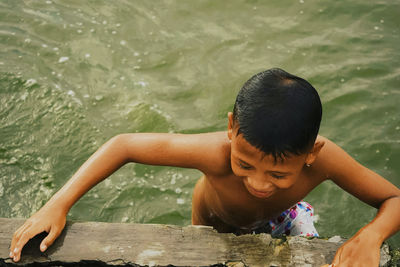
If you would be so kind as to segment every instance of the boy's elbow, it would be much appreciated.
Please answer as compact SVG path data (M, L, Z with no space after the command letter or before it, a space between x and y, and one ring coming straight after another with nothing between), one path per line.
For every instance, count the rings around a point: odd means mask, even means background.
M108 142L115 150L115 153L119 154L115 156L117 156L122 159L125 163L129 161L128 158L128 148L127 150L128 145L129 135L132 135L130 134L118 134L110 139Z
M113 145L119 145L117 146L123 145L126 141L126 137L125 135L127 134L118 134L111 138L108 142L109 143Z
M125 139L129 136L133 134L130 133L120 133L122 134L118 134L111 138L110 140L116 140L120 141Z
M398 200L399 202L400 200L400 190L398 187L395 193L394 191L394 194L388 198L390 199L394 198Z
M394 199L400 203L400 195L398 194L396 195L395 195L389 198L390 199Z
M400 197L399 193L396 194L391 196L386 199L381 203L380 204L377 208L381 208L385 203L392 203L392 204L396 203L397 204L395 205L400 207Z
M131 140L133 135L136 135L133 133L124 133L116 135L109 140L109 141L114 143L118 145L125 146L127 146L128 145L130 140Z

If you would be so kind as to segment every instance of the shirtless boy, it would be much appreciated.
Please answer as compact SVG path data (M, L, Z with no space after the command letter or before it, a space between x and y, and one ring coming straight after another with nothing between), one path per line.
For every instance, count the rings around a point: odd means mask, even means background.
M192 223L212 226L220 232L251 233L264 230L273 234L317 235L311 219L312 208L306 203L300 201L313 189L325 180L331 180L339 186L362 201L378 209L376 217L339 248L333 261L334 266L378 266L380 247L383 241L398 231L400 227L400 190L381 176L362 166L336 145L318 134L322 111L319 97L315 89L305 80L278 69L272 69L257 74L244 84L237 97L233 113L228 114L228 132L197 134L162 134L148 133L122 134L114 137L107 142L87 160L66 184L37 212L14 233L9 254L16 262L20 260L21 250L30 238L44 231L49 233L40 246L41 251L45 251L59 235L65 226L66 215L75 202L91 188L128 162L156 165L164 165L198 169L204 174L197 183L193 192L192 211Z

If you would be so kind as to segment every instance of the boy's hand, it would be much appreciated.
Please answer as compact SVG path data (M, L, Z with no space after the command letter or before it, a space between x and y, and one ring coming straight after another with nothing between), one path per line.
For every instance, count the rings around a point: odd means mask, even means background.
M379 266L380 256L380 247L382 243L376 233L369 231L361 229L357 234L343 244L337 251L331 266L338 267L345 267L350 266L354 267L361 266L366 266L375 267Z
M49 247L60 234L65 226L66 220L66 213L61 211L58 207L52 206L48 203L33 215L14 233L10 249L10 257L17 263L20 259L22 250L25 245L30 239L44 231L48 233L47 237L43 239L40 246L40 250L43 252Z

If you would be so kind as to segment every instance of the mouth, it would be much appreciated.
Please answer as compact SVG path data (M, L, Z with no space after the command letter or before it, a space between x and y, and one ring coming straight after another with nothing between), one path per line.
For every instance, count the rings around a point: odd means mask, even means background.
M274 192L275 191L260 191L255 189L248 185L246 185L247 188L250 193L254 196L258 198L267 198L271 196Z

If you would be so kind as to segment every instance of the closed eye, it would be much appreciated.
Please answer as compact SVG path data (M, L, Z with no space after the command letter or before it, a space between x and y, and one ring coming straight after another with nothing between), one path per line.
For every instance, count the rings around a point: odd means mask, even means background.
M285 177L285 175L283 175L271 174L272 177L277 179L281 179Z
M238 164L240 168L244 169L245 170L250 170L252 167L248 165L244 164L240 162Z

